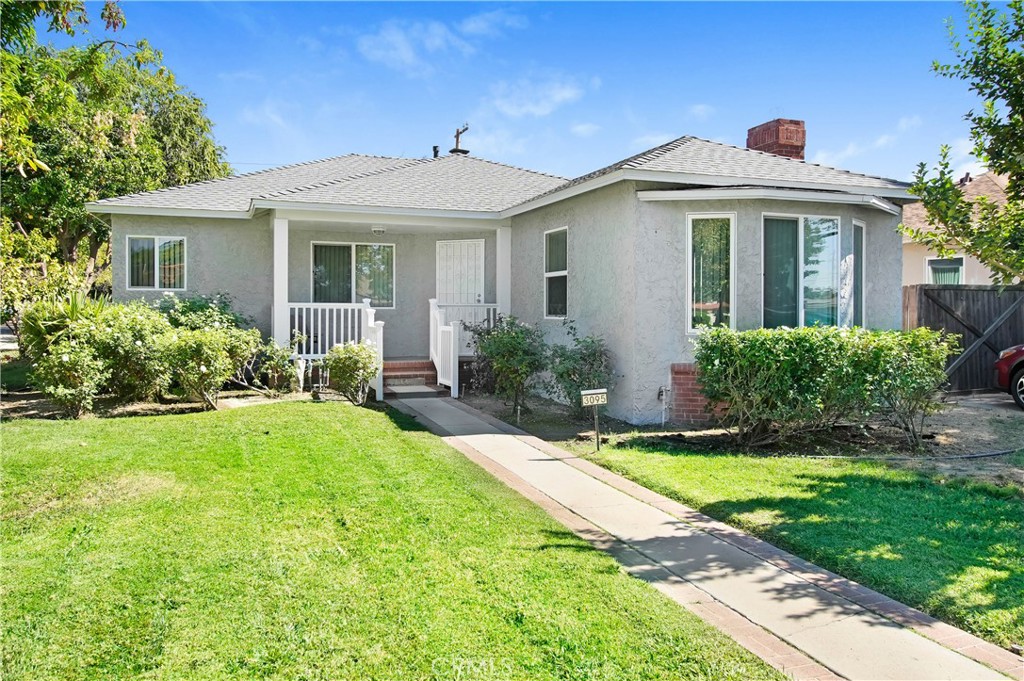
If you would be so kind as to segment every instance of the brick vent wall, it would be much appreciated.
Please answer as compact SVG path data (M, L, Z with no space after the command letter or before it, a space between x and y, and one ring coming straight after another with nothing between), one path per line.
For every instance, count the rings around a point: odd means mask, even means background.
M696 365L687 363L673 363L671 367L671 421L677 423L705 423L713 420L716 414L705 412L707 401L700 393Z

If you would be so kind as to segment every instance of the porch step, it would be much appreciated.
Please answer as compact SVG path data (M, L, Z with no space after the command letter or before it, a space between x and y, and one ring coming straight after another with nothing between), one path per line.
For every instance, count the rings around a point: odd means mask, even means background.
M436 371L413 371L391 372L384 371L384 385L412 385L437 384L437 376Z
M442 386L436 385L419 384L415 385L385 385L384 392L385 399L392 398L400 399L432 397L446 397L451 394L448 389Z

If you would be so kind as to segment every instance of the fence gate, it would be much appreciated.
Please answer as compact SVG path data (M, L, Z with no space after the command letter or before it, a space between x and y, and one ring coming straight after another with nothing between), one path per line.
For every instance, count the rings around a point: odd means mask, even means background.
M951 391L965 391L995 388L995 375L993 365L1002 349L1024 342L1024 287L1011 287L1001 290L995 286L961 285L930 285L923 284L903 287L903 329L927 327L961 335L962 354L951 359L948 369Z

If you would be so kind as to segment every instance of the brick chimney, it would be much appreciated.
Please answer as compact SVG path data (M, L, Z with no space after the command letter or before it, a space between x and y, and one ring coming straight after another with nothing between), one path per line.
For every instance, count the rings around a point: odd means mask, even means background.
M795 159L803 160L806 140L804 121L789 119L776 119L748 129L746 148Z

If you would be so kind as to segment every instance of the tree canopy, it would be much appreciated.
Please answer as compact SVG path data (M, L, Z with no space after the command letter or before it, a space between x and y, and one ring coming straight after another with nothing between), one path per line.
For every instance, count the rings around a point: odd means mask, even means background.
M49 17L51 28L72 34L87 19L82 2L28 3L1 0L3 12L0 136L0 188L4 216L25 232L37 231L54 240L58 259L81 268L85 287L93 284L106 265L101 256L109 237L109 225L85 211L85 203L104 198L225 176L231 171L223 159L224 149L215 143L203 101L176 82L173 74L162 64L162 55L143 41L130 47L108 39L60 50L36 44L33 22L42 16ZM107 2L101 15L110 29L125 24L116 3Z
M939 75L968 82L968 88L982 99L981 109L968 112L964 117L970 124L975 156L991 170L1007 176L1007 202L1002 206L984 196L972 201L963 196L950 165L948 145L941 148L939 161L932 176L925 163L919 164L911 191L921 198L927 214L928 229L902 228L912 239L943 255L951 254L954 247L975 257L991 270L994 284L1006 285L1024 281L1024 120L1024 0L1012 0L1002 12L981 0L966 0L967 31L963 39L957 37L954 27L950 23L950 36L956 60L953 64L933 63L933 70Z

